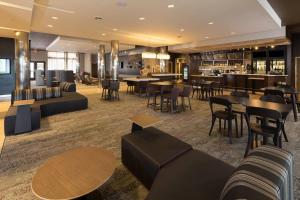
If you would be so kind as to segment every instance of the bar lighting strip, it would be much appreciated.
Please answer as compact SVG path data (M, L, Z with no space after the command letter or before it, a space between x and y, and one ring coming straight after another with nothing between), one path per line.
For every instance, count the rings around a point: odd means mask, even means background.
M145 59L157 59L164 60L168 60L170 59L170 55L169 54L159 53L158 54L151 52L143 52L142 54L142 58Z

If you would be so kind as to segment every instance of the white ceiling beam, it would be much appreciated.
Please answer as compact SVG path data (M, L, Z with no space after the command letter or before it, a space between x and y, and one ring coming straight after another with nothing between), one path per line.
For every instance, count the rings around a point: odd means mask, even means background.
M272 7L267 0L257 0L258 2L266 11L276 23L280 28L282 25L282 23L281 19Z

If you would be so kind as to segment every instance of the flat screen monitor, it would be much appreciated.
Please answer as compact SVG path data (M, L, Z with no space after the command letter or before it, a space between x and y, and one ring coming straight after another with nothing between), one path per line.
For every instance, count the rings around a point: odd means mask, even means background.
M11 59L1 59L0 57L0 75L6 74L10 74L11 73L10 60Z

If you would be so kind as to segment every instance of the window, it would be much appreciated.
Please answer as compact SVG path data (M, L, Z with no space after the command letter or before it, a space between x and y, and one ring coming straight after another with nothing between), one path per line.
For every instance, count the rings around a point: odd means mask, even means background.
M71 70L75 73L76 73L77 65L78 67L78 62L76 53L67 53L67 70Z
M65 63L64 52L48 52L48 70L65 70Z
M56 52L48 52L48 69L51 70L71 70L75 73L76 73L76 69L78 65L78 61L77 54L75 53Z
M10 59L0 59L0 74L8 74L12 73L10 71Z

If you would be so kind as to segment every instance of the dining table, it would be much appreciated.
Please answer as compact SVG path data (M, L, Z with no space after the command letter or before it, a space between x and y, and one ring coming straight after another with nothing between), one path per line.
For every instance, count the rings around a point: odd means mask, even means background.
M292 105L288 104L283 104L271 102L263 101L259 99L251 97L250 98L233 96L229 95L218 95L220 96L216 96L216 97L228 100L230 103L235 104L240 104L244 106L256 107L261 108L265 108L278 111L283 115L287 115L293 110Z
M279 87L281 86L277 87L274 86L270 87L261 88L262 91L267 90L278 90L282 91L285 95L290 95L292 108L293 109L294 119L296 121L298 121L297 104L297 96L300 92L300 90L299 92L296 88L290 87Z

